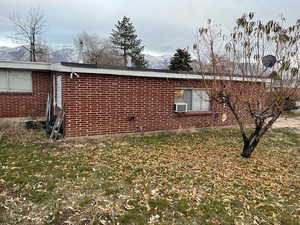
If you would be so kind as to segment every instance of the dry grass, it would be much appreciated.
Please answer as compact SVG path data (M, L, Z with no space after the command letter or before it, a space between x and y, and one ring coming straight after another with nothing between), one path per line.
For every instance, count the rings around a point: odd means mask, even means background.
M37 142L29 145L9 144L0 141L0 175L0 224L10 225L15 224L32 225L63 225L72 224L76 225L131 224L204 224L267 225L271 224L298 225L300 220L299 201L299 168L300 136L283 129L273 131L266 136L251 159L240 158L240 150L239 131L232 129L224 129L218 130L208 129L202 132L132 137L123 137L102 142L84 143L62 142L53 144Z
M31 144L35 142L39 142L45 140L46 140L46 136L42 130L34 130L26 129L24 125L20 122L4 121L0 121L0 141L7 143L14 144Z

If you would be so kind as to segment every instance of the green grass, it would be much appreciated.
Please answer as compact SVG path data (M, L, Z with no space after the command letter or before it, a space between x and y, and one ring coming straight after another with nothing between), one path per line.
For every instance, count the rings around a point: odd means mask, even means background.
M0 141L0 224L47 224L51 225L74 224L216 224L300 224L299 199L299 177L300 136L285 129L274 130L263 139L252 158L244 159L240 157L241 144L238 129L207 129L200 132L192 133L131 136L108 140L104 142L82 143L67 142L49 143L42 141L29 144L13 144Z

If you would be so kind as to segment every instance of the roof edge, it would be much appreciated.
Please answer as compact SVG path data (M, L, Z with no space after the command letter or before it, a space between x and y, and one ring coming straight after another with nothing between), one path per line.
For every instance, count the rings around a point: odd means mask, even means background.
M44 70L49 70L50 65L52 64L48 63L40 62L35 62L17 61L9 61L1 60L0 63L0 68L9 69L17 69L34 70L41 70L46 71Z
M111 75L122 76L141 77L156 78L179 79L185 79L204 80L202 79L211 80L230 80L237 81L258 82L270 82L270 78L258 77L232 76L218 75L199 74L195 73L186 73L172 72L161 70L136 70L132 69L114 68L110 68L90 67L90 68L66 65L62 64L51 64L51 70L53 71L62 72L66 72L73 73L71 72L82 73L94 74Z
M71 66L71 64L59 63L54 64L39 62L12 61L0 61L0 68L9 69L20 69L36 71L36 70L45 71L61 72L70 73L74 72L78 73L95 74L107 75L124 76L142 77L157 78L182 79L192 79L199 80L203 79L212 80L232 80L236 81L259 82L269 82L270 78L258 77L235 76L215 75L204 74L188 73L184 73L161 70L139 70L135 69L113 68L89 67L85 67Z

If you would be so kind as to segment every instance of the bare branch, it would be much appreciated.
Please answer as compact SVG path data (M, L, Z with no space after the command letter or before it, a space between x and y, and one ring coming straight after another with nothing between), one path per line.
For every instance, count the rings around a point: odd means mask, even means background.
M38 46L42 41L42 37L41 37L44 31L45 23L45 21L43 13L42 13L40 8L31 8L28 12L26 17L24 18L21 17L15 13L11 14L9 18L12 23L14 24L15 28L15 33L11 38L15 43L20 44L27 47L23 47L29 52L30 57L30 61L36 61L38 57L37 53L42 51L41 50L42 48ZM41 49L39 50L36 49Z
M243 156L250 157L261 138L270 128L279 116L286 110L288 110L290 102L300 97L300 88L300 59L299 52L300 30L300 21L291 26L286 26L284 18L279 21L271 20L264 23L262 21L254 19L254 13L250 13L238 18L236 26L230 35L223 35L219 25L214 25L210 20L206 26L199 29L194 47L196 54L198 63L195 67L202 76L205 87L213 89L210 95L211 100L219 104L225 104L229 109L238 123L244 143ZM276 56L277 62L272 68L266 68L262 63L262 59L266 54L270 54ZM226 76L228 81L221 81L215 78L221 75ZM212 76L212 81L205 80L204 74ZM242 77L242 82L234 81L233 77ZM250 134L247 136L247 126L250 130ZM260 82L264 78L269 82ZM249 126L249 118L253 118Z
M119 57L117 52L116 51L112 46L110 41L105 39L100 39L97 35L93 34L91 34L93 35L83 32L77 35L77 36L74 40L74 45L77 50L79 55L80 55L79 58L83 60L83 62L87 63L103 65L122 65L122 61L121 57Z

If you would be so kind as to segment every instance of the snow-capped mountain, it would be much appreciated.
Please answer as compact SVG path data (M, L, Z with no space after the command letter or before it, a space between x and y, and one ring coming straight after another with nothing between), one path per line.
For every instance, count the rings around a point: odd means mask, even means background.
M0 60L17 60L24 61L28 60L29 56L28 52L22 47L7 47L3 46L5 47L0 47ZM47 62L55 63L63 61L74 61L76 57L76 55L73 49L69 47L65 47L65 48L49 50L49 54L48 58L43 61L49 61Z
M66 48L62 48L55 50L51 50L49 56L49 62L53 63L66 62L74 62L76 61L78 57L76 52L73 48L69 47L64 47Z
M1 46L0 49L0 60L25 60L26 58L26 52L24 48L20 47L9 47Z
M53 49L49 50L49 55L47 59L44 60L47 61L51 63L58 63L63 61L66 62L76 62L78 58L76 51L73 48L69 47L61 47L63 48ZM3 46L1 47L0 48L0 60L14 60L27 61L29 57L28 52L22 47L7 47ZM167 69L171 57L167 55L159 56L155 56L148 54L144 56L148 62L148 67L154 69Z
M171 56L166 55L160 56L155 56L147 54L146 53L145 58L148 62L148 67L154 69L168 69L168 66L170 62Z

